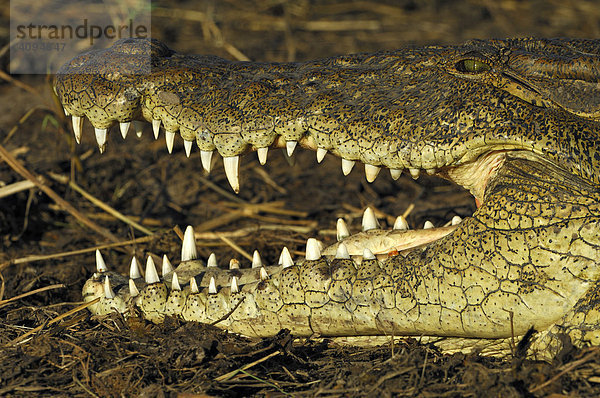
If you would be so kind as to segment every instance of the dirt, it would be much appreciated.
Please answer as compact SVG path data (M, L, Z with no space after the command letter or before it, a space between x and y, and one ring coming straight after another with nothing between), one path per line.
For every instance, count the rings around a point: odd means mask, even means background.
M284 332L271 339L247 339L206 326L171 319L159 326L136 318L93 319L86 310L76 310L81 303L81 287L94 270L94 248L114 244L102 251L109 267L126 274L131 257L164 254L177 264L181 230L188 224L197 225L199 253L204 258L214 251L223 266L233 257L248 265L248 261L213 233L220 232L248 253L257 248L266 262L275 262L283 245L299 256L308 237L315 236L327 243L334 241L335 219L345 217L357 231L362 210L368 205L376 209L384 227L413 206L408 218L410 226L421 227L426 219L440 226L456 215L467 216L476 208L470 195L448 183L425 175L416 181L405 175L395 182L383 171L373 184L367 183L359 166L347 177L342 177L339 160L329 156L318 167L313 153L298 149L292 164L278 151L270 151L268 165L261 167L252 153L242 163L242 191L236 196L230 190L219 159L209 177L202 174L198 153L187 160L179 137L173 155L168 155L162 138L155 142L148 127L140 140L132 133L124 142L113 128L105 155L99 156L89 123L85 125L82 144L75 145L69 123L53 100L47 78L14 76L14 81L0 85L0 144L35 177L99 228L94 230L36 187L0 199L0 396L335 396L597 396L600 392L600 353L596 348L567 350L552 363L535 362L518 355L502 360L472 355L445 355L413 338L374 348L343 347L327 340L295 340ZM473 38L524 36L600 37L600 7L594 1L396 1L380 2L308 1L214 1L198 2L156 2L152 34L182 52L214 54L232 59L244 57L261 61L301 60L343 53L392 49L408 44L457 43ZM152 231L151 238L96 207L75 190L51 176L68 177L89 194ZM0 186L26 179L5 161L0 163ZM7 43L6 31L0 31L1 43ZM179 16L165 16L175 9Z

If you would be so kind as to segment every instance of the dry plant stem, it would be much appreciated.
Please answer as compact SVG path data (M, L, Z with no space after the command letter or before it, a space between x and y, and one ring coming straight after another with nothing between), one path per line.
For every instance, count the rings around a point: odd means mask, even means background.
M533 393L551 384L557 380L565 374L571 371L581 365L591 360L595 357L598 357L599 352L598 347L594 347L591 352L586 355L582 358L578 360L568 363L562 366L562 370L551 378L539 385L529 390L530 393Z
M99 297L89 302L87 302L54 318L48 322L43 324L12 340L6 345L14 345L18 344L33 334L38 332L42 330L46 325L51 325L60 321L65 318L82 310L100 301L100 297Z
M216 378L215 377L215 381L222 382L228 380L234 376L241 371L244 371L273 357L280 354L280 352L276 351L264 357L246 365L238 369L232 371Z
M220 234L217 234L218 237L229 246L236 251L246 258L251 261L253 260L253 257L247 252L228 238Z
M64 288L67 286L63 284L55 284L53 285L47 286L30 291L17 296L13 297L9 299L0 300L0 308L9 303L29 296L35 294L49 290L51 290L60 288Z
M156 235L149 236L125 241L101 245L88 248L65 252L63 252L45 255L33 255L12 260L0 264L0 271L1 271L9 266L28 263L32 262L41 261L58 258L62 258L75 255L79 255L87 253L94 252L98 249L98 250L107 248L111 248L135 244L148 242L156 239Z
M35 187L34 183L28 180L23 180L18 182L10 184L0 188L0 198L7 197L22 191Z
M49 173L49 176L60 183L65 184L80 194L86 199L96 206L118 219L149 236L153 235L153 232L127 217L115 209L95 197L76 184L74 181L68 179L68 177L53 173Z
M97 233L114 242L119 242L118 238L107 230L101 227L89 219L61 197L49 187L43 183L40 177L30 172L13 157L4 147L0 145L0 157L4 158L8 165L19 174L33 183L42 191L60 206L83 224Z

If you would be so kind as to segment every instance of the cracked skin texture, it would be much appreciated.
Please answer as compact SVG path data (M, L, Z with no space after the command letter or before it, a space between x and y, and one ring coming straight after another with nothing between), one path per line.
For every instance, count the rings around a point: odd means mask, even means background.
M454 181L470 190L482 205L444 238L384 259L364 259L360 263L348 258L332 257L300 261L290 267L266 266L270 278L261 280L258 268L230 270L207 268L198 260L182 262L176 271L183 290L171 290L171 275L150 286L136 279L140 295L131 299L126 278L109 272L94 275L84 287L85 300L103 296L91 311L101 314L137 306L146 318L159 322L166 314L215 325L250 336L270 336L285 328L300 336L431 336L439 346L448 351L475 349L497 356L509 352L511 340L534 328L529 355L547 359L559 353L567 340L578 346L600 344L600 121L600 41L575 39L518 39L473 41L457 46L411 48L372 54L350 55L300 63L231 62L217 57L180 55L155 40L121 40L109 49L83 54L62 67L55 78L54 89L68 114L88 117L95 128L108 128L117 122L160 120L167 131L180 133L184 140L194 140L202 151L216 150L224 157L236 156L253 149L297 141L310 149L323 148L340 157L390 169L424 169ZM117 297L104 298L102 281L109 275ZM241 291L231 293L230 280L236 274ZM193 276L201 290L192 294L188 282ZM217 293L207 293L211 276L216 279ZM498 160L489 168L485 159Z

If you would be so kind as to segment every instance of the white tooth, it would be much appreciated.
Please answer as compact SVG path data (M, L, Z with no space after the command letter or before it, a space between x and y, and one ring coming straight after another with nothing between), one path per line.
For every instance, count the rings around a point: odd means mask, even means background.
M252 268L259 268L263 266L259 253L256 249L253 254L252 263Z
M459 216L454 216L451 221L451 225L454 226L459 224L462 220L463 219Z
M238 269L240 268L240 264L238 260L236 259L231 259L229 265L229 269Z
M66 108L64 106L63 109L65 116L70 116L70 114Z
M171 289L174 290L181 291L181 287L179 283L177 273L175 272L173 272L171 285Z
M282 250L279 261L279 264L283 266L283 268L291 267L293 265L293 261L290 254L289 250L285 246Z
M363 259L366 260L374 260L375 258L374 254L372 253L370 249L366 248L365 248L363 252Z
M340 241L349 236L350 236L350 234L346 223L342 218L338 218L336 226L336 229L337 241Z
M260 279L263 280L267 280L269 277L267 272L265 268L263 267L261 267L260 270Z
M420 169L410 168L409 167L409 172L413 179L418 179L420 175Z
M364 212L363 214L362 221L362 231L366 231L374 229L379 229L379 225L377 220L373 211L370 207L367 207Z
M207 174L210 173L211 169L211 163L212 159L213 151L207 151L201 150L201 162L203 167Z
M370 183L374 182L380 170L380 167L374 165L366 164L365 165L365 170L366 180Z
M261 165L265 165L267 161L268 149L268 147L257 148L257 153L259 162Z
M207 261L207 267L216 267L218 266L216 257L215 253L211 253Z
M430 229L434 228L434 227L433 223L429 221L425 221L423 228L424 229Z
M135 279L140 278L142 277L139 270L139 266L136 257L134 256L131 261L129 276L131 279Z
M83 117L81 117L73 115L72 118L72 125L74 133L75 139L76 137L76 142L79 144L81 140L82 130L83 121Z
M238 285L237 278L236 276L233 276L231 281L230 288L230 292L233 293L239 293L239 289Z
M408 230L409 228L409 226L405 217L403 216L398 216L395 221L394 224L393 229L396 230Z
M130 122L120 122L119 125L121 134L123 139L126 139L130 126Z
M168 152L170 155L172 152L175 136L175 132L169 131L165 131L165 139Z
M95 128L95 135L99 149L100 153L103 153L105 149L106 143L107 129L103 129Z
M349 259L350 257L346 246L342 243L340 243L337 248L335 258L340 259Z
M391 177L395 180L399 179L402 173L402 169L390 169L390 173Z
M155 140L156 139L158 139L160 130L161 122L161 120L159 119L153 119L152 122L152 126Z
M232 188L235 193L239 193L239 156L233 156L229 157L223 157L224 167L226 176Z
M146 264L145 276L145 280L147 284L151 284L160 282L160 279L157 272L155 264L151 256L148 256Z
M341 165L342 163L342 171L345 176L347 176L351 171L354 166L355 162L355 161L344 159L342 157Z
M327 150L323 148L317 148L316 157L318 163L321 163L327 153Z
M139 291L133 279L129 279L129 292L131 297L135 297L139 295Z
M140 121L133 121L134 129L137 137L140 139L143 133L144 123Z
M291 157L297 145L297 141L286 141L286 151L288 156Z
M215 281L214 277L211 276L209 284L208 293L211 294L217 294L216 282Z
M192 294L196 294L199 293L199 290L195 277L192 277L190 280L190 291ZM213 278L211 277L211 279L215 279ZM210 291L209 292L210 294Z
M115 296L115 294L111 287L108 275L105 277L104 288L104 295L106 299L113 299Z
M107 271L107 267L103 258L99 250L97 248L95 253L96 259L96 264L97 272L102 273Z
M191 225L186 228L183 241L181 255L181 261L187 261L197 259L198 256L196 248L194 232L193 228Z
M168 274L174 271L173 267L166 255L167 254L163 255L162 264L162 274L163 278Z
M193 141L184 140L184 147L186 154L186 155L188 158L190 157L193 144Z
M311 261L315 261L320 259L321 255L319 247L318 242L315 238L310 238L307 240L306 247L306 260Z

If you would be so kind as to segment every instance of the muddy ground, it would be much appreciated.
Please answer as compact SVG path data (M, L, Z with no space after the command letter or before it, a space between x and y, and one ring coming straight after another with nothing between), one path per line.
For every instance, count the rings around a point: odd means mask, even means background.
M69 122L53 100L47 80L40 77L16 76L0 85L0 144L24 169L0 160L0 187L32 178L47 186L46 192L34 187L0 198L0 396L361 396L597 396L600 392L600 352L595 349L565 351L552 365L516 358L498 360L472 355L445 355L413 338L374 349L339 347L328 341L296 341L284 333L272 339L246 339L201 325L170 320L160 327L138 319L93 319L86 310L79 310L81 286L94 270L93 250L101 245L109 267L126 274L132 254L142 258L165 253L176 263L180 244L180 230L190 223L197 227L199 251L204 259L214 251L223 265L232 257L250 263L214 233L218 232L249 253L258 248L265 261L273 263L284 245L300 256L307 238L315 235L327 243L334 241L335 218L344 217L359 229L361 210L368 205L376 208L385 225L412 208L408 217L411 226L422 226L427 219L440 226L454 215L467 216L475 209L471 196L445 182L425 176L416 181L405 175L395 182L384 172L371 184L366 183L361 167L342 178L339 159L328 156L318 167L313 153L298 149L291 166L279 151L270 151L268 165L260 167L253 153L242 161L242 191L236 196L230 190L219 159L210 176L203 176L197 151L187 160L179 137L174 154L168 155L162 138L154 142L148 128L140 140L132 134L124 141L112 130L105 155L99 156L89 123L85 125L83 143L75 146ZM153 16L153 35L182 52L209 53L232 59L246 58L263 61L291 61L351 52L392 49L408 44L457 43L472 38L523 36L600 37L600 5L593 1L343 1L250 1L216 0L196 3L157 1ZM148 233L129 226L82 197L76 186L140 224ZM89 220L88 224L66 211L62 199ZM3 27L8 25L8 6L2 8ZM0 31L2 44L8 43L6 28Z

